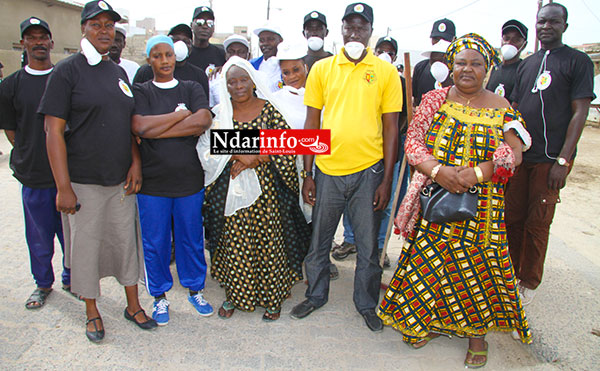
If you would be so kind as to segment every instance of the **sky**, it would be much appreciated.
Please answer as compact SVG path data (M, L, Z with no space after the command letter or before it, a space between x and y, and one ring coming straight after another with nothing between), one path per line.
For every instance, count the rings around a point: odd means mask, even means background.
M502 24L510 19L517 19L529 28L529 33L527 51L533 51L535 39L535 20L537 9L537 0L396 0L371 0L365 2L374 8L374 36L384 36L388 33L398 41L400 52L410 50L423 50L430 44L429 35L434 21L446 17L455 23L458 36L471 32L479 33L495 46L500 46ZM331 50L334 42L341 45L341 20L346 6L352 2L351 0L301 0L297 1L281 0L271 0L270 20L281 27L284 39L301 38L303 16L316 9L327 16L329 35L325 41L325 48ZM129 9L130 23L135 26L135 21L148 17L155 18L157 29L166 30L179 23L190 23L194 8L201 5L210 5L208 1L198 1L182 0L175 1L141 0L106 0L115 8ZM266 22L268 0L212 0L212 7L215 13L216 32L223 33L233 32L234 25L248 26L250 32ZM570 45L600 42L600 0L564 0L560 3L567 7L569 13L568 22L569 26L563 37L563 43ZM257 39L253 39L253 44L257 45Z

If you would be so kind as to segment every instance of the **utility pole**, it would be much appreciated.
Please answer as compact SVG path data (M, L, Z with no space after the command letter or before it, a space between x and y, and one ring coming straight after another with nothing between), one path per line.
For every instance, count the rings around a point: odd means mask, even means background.
M268 0L267 5L267 18L266 16L267 21L269 20L270 12L270 0Z

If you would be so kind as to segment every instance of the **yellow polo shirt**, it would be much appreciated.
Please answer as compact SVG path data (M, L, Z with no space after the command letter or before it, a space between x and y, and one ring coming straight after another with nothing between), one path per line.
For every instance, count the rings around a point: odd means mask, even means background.
M368 47L366 57L356 65L347 58L342 51L335 56L323 59L315 63L310 71L306 85L304 105L322 110L322 120L321 129L331 129L331 155L316 155L316 164L323 173L334 176L343 176L361 171L373 165L383 158L382 114L402 111L402 91L400 79L396 69L393 65L374 56Z

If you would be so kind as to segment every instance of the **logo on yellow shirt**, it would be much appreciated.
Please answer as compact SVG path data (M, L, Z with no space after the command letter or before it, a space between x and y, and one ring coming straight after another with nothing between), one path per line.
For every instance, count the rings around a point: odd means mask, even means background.
M371 70L367 70L365 74L365 81L369 84L371 84L375 82L376 81L376 77L375 72Z

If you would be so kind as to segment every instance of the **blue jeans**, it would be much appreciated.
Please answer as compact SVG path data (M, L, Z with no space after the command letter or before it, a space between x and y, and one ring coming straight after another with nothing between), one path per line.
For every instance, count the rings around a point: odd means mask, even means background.
M356 173L343 176L332 176L324 174L317 168L315 172L316 192L316 200L312 216L313 231L310 248L305 260L308 287L306 291L306 296L311 303L317 307L324 305L328 300L330 273L330 263L329 256L334 236L341 216L345 209L352 222L352 229L356 232L355 236L357 248L357 261L355 271L353 300L359 313L375 309L378 304L382 270L378 263L377 234L382 213L373 211L373 200L375 191L383 179L384 170L383 161L379 162L364 170Z

